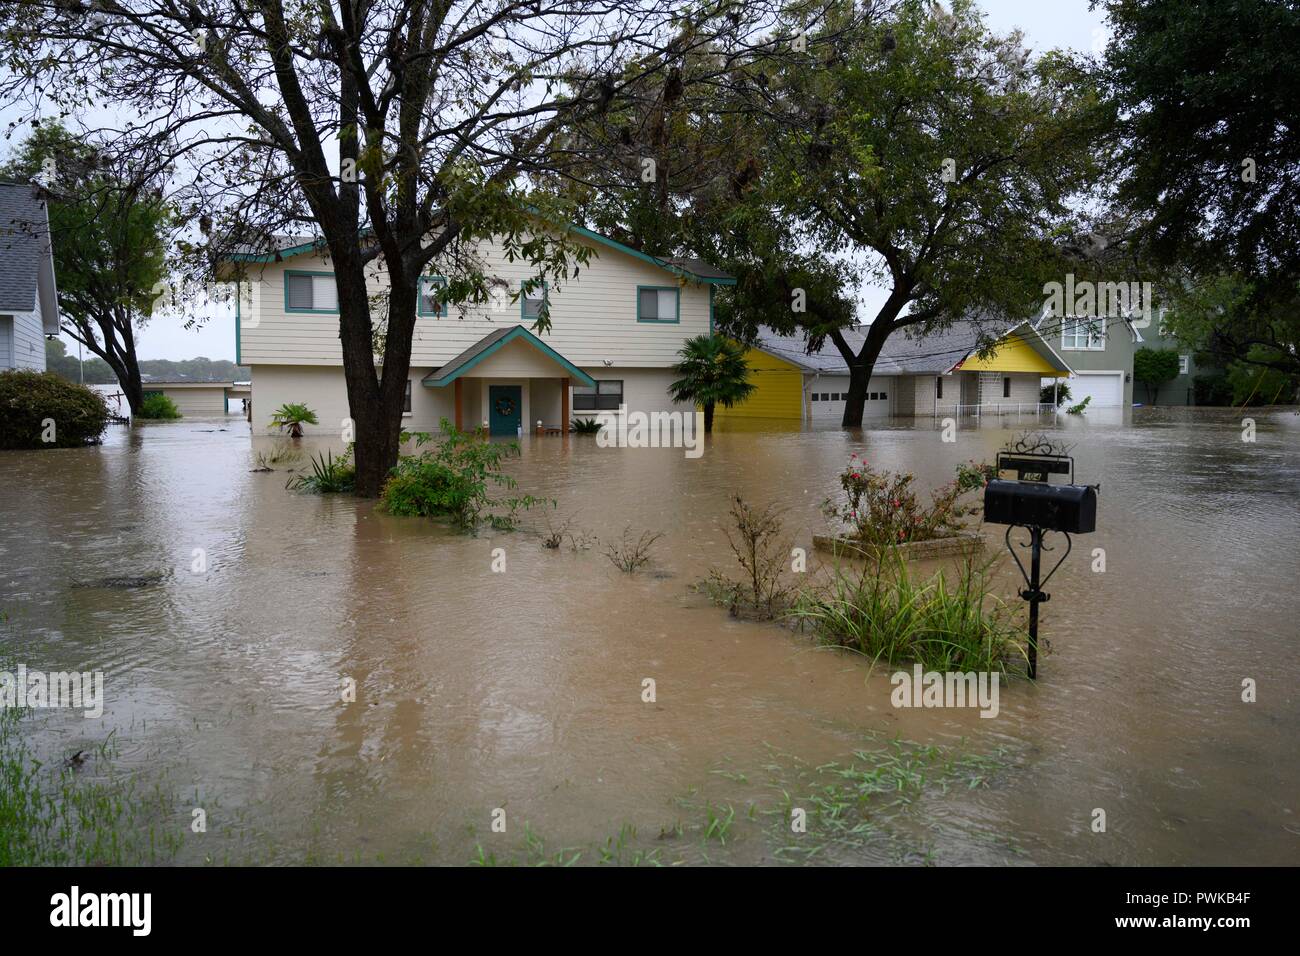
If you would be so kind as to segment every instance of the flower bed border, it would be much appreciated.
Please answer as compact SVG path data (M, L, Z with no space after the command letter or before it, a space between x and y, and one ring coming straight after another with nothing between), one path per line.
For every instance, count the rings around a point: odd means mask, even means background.
M978 531L967 531L959 534L928 540L887 546L905 560L916 560L955 555L979 554L984 548L984 536ZM813 534L813 541L815 550L831 552L837 557L844 556L859 558L870 558L875 556L875 548L850 537Z

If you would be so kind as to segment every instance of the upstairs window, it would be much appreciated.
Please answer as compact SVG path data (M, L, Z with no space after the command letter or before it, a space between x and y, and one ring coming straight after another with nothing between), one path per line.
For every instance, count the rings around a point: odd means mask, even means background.
M1081 318L1067 318L1062 320L1062 348L1068 350L1105 350L1104 320Z
M445 313L442 297L448 281L441 276L421 276L420 283L417 315L430 317L441 318Z
M334 275L330 273L285 272L284 276L285 288L285 312L319 312L338 313L338 301Z
M638 302L637 321L642 322L658 322L675 323L679 322L679 305L680 289L676 287L644 287L638 287Z
M548 306L548 291L545 281L538 287L534 287L531 291L521 284L521 315L523 319L535 324Z
M1181 354L1179 357L1179 374L1184 375L1189 374L1190 362L1190 355L1186 354Z

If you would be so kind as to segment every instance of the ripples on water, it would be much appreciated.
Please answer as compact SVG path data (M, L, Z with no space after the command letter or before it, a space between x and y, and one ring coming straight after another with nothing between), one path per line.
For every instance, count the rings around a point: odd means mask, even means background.
M729 495L781 502L798 545L824 526L818 510L850 452L937 485L964 459L989 458L1016 430L986 421L946 445L927 421L860 432L717 433L699 461L669 450L600 450L589 437L531 439L512 469L524 491L557 499L556 517L610 541L625 529L663 531L652 573L621 575L599 551L543 550L536 528L508 535L457 536L433 523L387 517L367 502L286 492L286 472L249 473L270 439L250 439L240 419L115 428L103 448L0 455L0 604L10 617L6 653L36 669L104 669L110 701L102 722L50 718L38 735L47 753L117 731L123 768L167 772L185 798L220 802L216 816L266 840L249 858L466 861L495 807L507 807L517 845L523 820L555 846L600 843L630 822L651 839L711 803L774 805L760 768L843 760L874 733L954 747L954 753L1002 754L988 788L930 796L894 842L926 844L935 862L1292 863L1299 861L1297 656L1300 421L1293 413L1261 413L1257 443L1241 442L1240 416L1215 410L1138 409L1131 424L1069 421L1055 434L1073 444L1080 480L1101 483L1099 523L1053 580L1042 626L1054 652L1043 660L1039 685L1004 688L1001 718L890 708L887 675L774 627L733 621L692 594L688 586L729 559L724 530ZM709 852L713 860L768 861L772 845L757 831ZM832 855L835 862L911 860L909 853L869 846ZM346 707L338 698L343 675L357 680L359 702ZM1107 809L1109 833L1089 832L1092 808ZM1259 681L1259 703L1240 703L1241 680ZM657 702L641 702L642 678L656 679ZM105 586L105 578L153 578L139 587ZM507 573L490 572L495 547L506 549ZM1106 573L1092 573L1093 548L1105 549ZM208 850L189 844L181 859L200 860ZM206 571L191 571L196 548L205 554ZM997 578L1014 595L1012 571Z

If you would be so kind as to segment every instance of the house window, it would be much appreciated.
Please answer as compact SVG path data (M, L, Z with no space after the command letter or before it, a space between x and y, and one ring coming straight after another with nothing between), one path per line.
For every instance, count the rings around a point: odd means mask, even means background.
M1179 374L1184 375L1189 374L1190 359L1190 355L1186 354L1181 354L1179 357Z
M285 288L285 312L321 312L338 313L337 290L333 273L320 273L286 272L284 276Z
M941 376L936 379L936 399L943 399L943 380Z
M403 414L412 414L412 383L410 379L407 379L406 386L403 409Z
M546 282L542 282L540 287L534 287L531 291L521 284L521 314L522 318L535 324L548 307L548 290Z
M442 318L444 312L441 291L446 288L447 281L444 277L436 276L421 276L420 283L417 315Z
M1104 323L1096 319L1076 318L1066 318L1062 324L1062 348L1068 350L1105 350L1105 334Z
M623 380L597 380L595 387L583 386L575 386L573 390L573 411L602 410L617 410L623 400Z
M874 401L879 400L879 393L869 393L869 400Z
M1002 392L1003 390L1002 398L1011 398L1011 380L1009 376L1004 376L1002 381L1003 387Z
M637 292L637 321L642 322L660 322L675 323L679 322L680 289L676 287L649 287L639 286Z
M880 396L880 400L887 400L887 393L883 391L879 393Z

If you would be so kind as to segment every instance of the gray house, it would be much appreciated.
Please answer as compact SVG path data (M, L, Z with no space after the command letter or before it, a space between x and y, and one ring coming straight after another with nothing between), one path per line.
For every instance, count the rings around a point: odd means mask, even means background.
M50 230L46 205L38 186L0 182L0 371L15 369L46 370L45 336L58 334L59 318Z
M1144 344L1144 334L1151 330L1151 320L1140 317L1063 317L1045 314L1033 324L1044 340L1052 345L1074 372L1068 379L1072 402L1077 403L1091 396L1090 408L1130 408L1134 400L1132 369L1134 352Z

